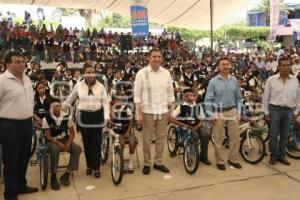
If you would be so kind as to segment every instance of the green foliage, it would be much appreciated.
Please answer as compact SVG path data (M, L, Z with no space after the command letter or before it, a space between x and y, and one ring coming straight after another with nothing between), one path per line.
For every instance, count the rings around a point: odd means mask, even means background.
M129 17L125 17L119 14L115 13L114 13L99 21L97 25L97 28L109 28L107 27L114 28L126 28L131 27L131 22Z
M263 36L267 36L269 33L269 28L267 27L256 27L236 26L232 25L230 26L226 26L222 27L214 32L214 37L216 41L221 41L228 40L234 41L243 40L247 38L255 38ZM179 31L181 35L184 40L196 40L204 38L210 37L210 31L191 30L187 29L180 29L172 27L168 27L168 31L173 32L177 30L179 30Z

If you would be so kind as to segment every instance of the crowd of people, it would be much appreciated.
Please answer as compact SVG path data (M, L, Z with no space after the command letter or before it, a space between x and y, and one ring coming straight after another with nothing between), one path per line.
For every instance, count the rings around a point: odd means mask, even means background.
M0 96L0 140L3 150L5 190L4 197L8 200L16 199L19 194L36 192L37 188L27 187L25 177L29 158L32 130L32 117L46 130L51 166L51 186L53 190L60 190L60 185L56 177L59 153L65 151L71 154L70 162L66 171L60 178L61 185L70 185L70 176L74 170L78 169L81 147L74 142L76 129L81 133L86 163L86 174L100 178L100 149L103 126L97 126L107 122L121 125L114 130L121 135L121 143L123 148L127 139L130 146L128 171L134 173L133 162L137 139L130 131L133 122L143 127L143 137L144 175L150 174L152 163L154 169L166 173L170 171L164 162L163 155L167 134L168 123L173 123L185 128L190 128L199 135L201 142L200 160L207 165L211 165L207 152L211 133L215 136L214 146L217 168L221 170L226 170L225 162L239 169L243 168L238 159L239 139L238 126L240 120L254 120L244 115L244 101L247 97L258 103L262 103L262 112L270 126L270 165L279 161L289 166L284 152L289 124L297 119L300 103L299 87L300 67L300 44L287 48L275 48L270 51L265 51L260 47L251 48L244 52L226 51L216 51L212 54L207 47L198 47L191 51L184 45L179 32L169 33L164 31L161 36L150 36L145 39L132 39L133 50L122 51L121 35L94 30L67 29L60 26L56 29L43 26L39 29L20 25L9 27L7 22L2 22L0 29L0 46L3 53L1 57ZM231 138L230 153L227 159L222 146L222 130L226 124ZM152 162L151 147L153 134L155 137L155 152L154 163ZM47 64L58 61L57 69L52 70L46 69ZM71 107L76 107L76 112L67 114L64 111ZM72 69L72 63L82 63L82 68ZM204 125L206 121L210 122L212 130Z

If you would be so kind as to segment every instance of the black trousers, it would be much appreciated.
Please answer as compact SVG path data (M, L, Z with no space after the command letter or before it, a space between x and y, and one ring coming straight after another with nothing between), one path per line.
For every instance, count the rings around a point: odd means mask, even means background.
M32 123L32 119L24 120L18 120L0 119L0 143L2 147L4 170L3 172L5 189L4 194L5 200L14 199L18 196L18 192L24 190L27 183L26 179L26 175L30 156L32 141L33 130Z
M80 111L79 114L78 124L79 124L82 137L85 156L87 168L89 168L95 170L99 170L100 168L100 153L101 149L102 133L102 129L104 126L104 114L103 109L102 109L95 112L90 112Z

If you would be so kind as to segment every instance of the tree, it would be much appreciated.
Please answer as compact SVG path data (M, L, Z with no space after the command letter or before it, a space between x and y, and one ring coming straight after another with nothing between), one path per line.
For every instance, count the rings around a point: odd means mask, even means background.
M259 11L264 12L266 21L266 25L269 26L270 26L270 0L262 0L257 4L255 5L254 10L255 10ZM292 10L294 9L288 7L284 1L285 0L279 0L279 8L280 12L288 12Z

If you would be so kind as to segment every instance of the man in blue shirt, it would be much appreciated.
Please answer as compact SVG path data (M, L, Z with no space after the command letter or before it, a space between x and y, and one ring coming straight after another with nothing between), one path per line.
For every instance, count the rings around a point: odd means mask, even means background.
M205 99L205 104L207 111L212 127L212 132L214 139L214 147L217 165L218 170L225 170L225 151L222 144L223 142L224 126L226 125L228 129L228 133L230 138L230 151L228 161L228 163L236 168L240 169L243 167L238 163L239 145L239 132L238 132L241 109L241 99L240 88L237 80L234 76L230 75L230 63L228 58L224 57L220 58L216 64L219 72L219 74L209 82Z

